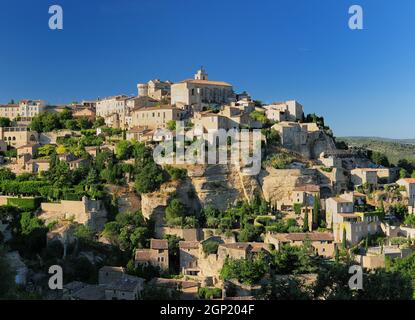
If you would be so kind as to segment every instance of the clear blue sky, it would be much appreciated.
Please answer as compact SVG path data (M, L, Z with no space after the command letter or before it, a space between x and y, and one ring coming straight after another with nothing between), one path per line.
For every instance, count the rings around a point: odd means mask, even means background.
M415 60L415 0L390 1L386 0L212 0L206 1L184 0L50 0L2 0L0 6L0 103L23 98L44 99L53 104L65 103L117 94L136 94L136 83L156 78L178 81L190 77L201 64L205 66L211 79L229 81L237 91L247 90L256 99L269 102L296 98L303 104L307 113L315 112L324 116L337 135L365 135L398 138L415 138L415 93L414 82ZM348 7L353 4L361 4L364 10L364 30L354 32L348 28ZM51 31L48 27L48 7L59 3L64 9L64 31Z

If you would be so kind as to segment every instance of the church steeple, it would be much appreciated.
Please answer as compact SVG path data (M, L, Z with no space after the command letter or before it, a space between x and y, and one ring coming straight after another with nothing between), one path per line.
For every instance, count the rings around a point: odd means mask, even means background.
M194 77L197 80L208 80L208 75L204 69L204 68L202 65L199 70L197 72Z

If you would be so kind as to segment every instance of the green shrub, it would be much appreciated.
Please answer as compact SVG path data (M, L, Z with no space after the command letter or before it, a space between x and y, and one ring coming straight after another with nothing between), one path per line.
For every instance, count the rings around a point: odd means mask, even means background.
M207 240L209 241L205 241L202 246L203 246L203 250L205 254L209 255L210 254L216 254L218 250L219 242L212 240Z
M217 299L222 298L222 290L219 288L214 288L204 287L198 289L198 294L201 299L209 300L210 299L215 298Z

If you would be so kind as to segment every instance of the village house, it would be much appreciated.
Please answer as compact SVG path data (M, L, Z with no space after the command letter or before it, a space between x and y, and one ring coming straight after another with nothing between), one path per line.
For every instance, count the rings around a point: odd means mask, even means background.
M11 120L14 120L20 116L20 106L17 104L8 104L6 105L0 105L0 117L7 118Z
M87 118L92 121L94 121L96 117L96 113L94 109L90 108L78 108L80 109L76 109L73 113L73 118L77 119L78 118Z
M370 269L385 268L385 258L387 257L390 259L400 259L404 258L412 253L413 249L405 247L401 247L397 245L386 245L388 246L376 247L369 247L365 253L366 254L358 254L354 255L355 261L359 263L363 268Z
M358 168L351 170L351 181L355 186L370 185L373 187L376 187L378 183L378 178L377 171L373 169L369 168Z
M150 129L147 128L149 127L143 126L145 127L136 126L131 128L126 132L126 139L130 141L135 140L139 142L148 143L152 141L153 141L154 130Z
M119 95L96 100L96 117L101 117L105 119L105 123L109 126L115 128L119 128L123 129L129 126L126 119L130 116L130 111L127 105L128 100L132 97L124 95Z
M194 126L194 130L200 134L215 131L221 129L227 130L229 127L229 123L228 118L224 116L217 113L214 113L210 111L205 111L201 112L196 112L192 119Z
M199 241L180 241L179 244L180 266L180 269L184 275L197 276L199 272L198 266L199 248Z
M215 105L223 105L235 99L235 95L231 84L220 81L212 81L208 79L208 75L202 67L195 75L193 79L185 80L171 85L171 104L179 106L191 106L194 111L201 111L204 106Z
M415 206L415 178L405 178L403 179L399 179L397 182L398 185L404 189L404 195L408 200L408 204L411 206Z
M29 154L33 159L36 155L36 153L38 149L40 146L39 144L25 144L27 145L23 145L17 148L17 155L18 157L24 154Z
M165 128L170 121L177 121L181 120L181 116L182 112L181 110L171 105L163 105L159 106L136 108L131 111L132 122L131 125L133 127L145 127L149 129Z
M280 136L282 146L292 151L300 153L305 157L309 159L317 159L320 155L320 151L318 154L314 154L314 151L310 147L314 142L318 141L323 138L323 133L316 123L303 123L282 121L273 125L272 128L278 132Z
M37 132L32 131L27 127L0 127L0 140L3 140L8 146L16 148L26 145L31 144L37 144L39 137Z
M353 200L347 199L344 197L341 196L337 197L333 197L326 199L326 223L329 227L333 225L334 224L339 222L339 215L342 214L353 214L354 210L354 204Z
M151 239L150 242L150 249L137 249L135 253L135 266L142 265L152 265L158 267L162 270L169 270L169 255L168 242L167 240Z
M366 195L355 192L349 192L337 197L334 197L326 199L326 220L327 226L332 227L334 236L336 242L343 242L343 235L345 235L347 242L353 245L369 235L377 234L380 230L381 224L378 214L375 212L359 212L365 209L366 205Z
M41 172L45 172L50 170L50 161L46 159L30 159L24 166L23 172L36 174Z
M266 115L268 119L276 122L289 121L295 122L303 119L303 106L295 100L290 100L290 101L274 103L269 105L264 105L263 107L266 111Z
M65 286L65 294L64 298L71 300L94 301L101 300L105 300L106 296L105 295L105 286L85 284L85 283L81 284L77 283L71 283Z
M19 103L19 116L25 118L32 118L38 115L42 112L44 111L46 106L45 101L41 100L21 100Z
M358 212L356 213L344 213L338 214L337 222L333 224L333 234L336 242L342 242L344 235L346 240L349 245L354 245L369 235L373 235L378 233L381 229L381 222L377 213L373 212Z
M99 271L99 285L105 287L105 296L106 300L137 300L141 295L141 293L144 287L144 279L126 274L126 269L122 267L118 267L104 266Z
M291 199L293 204L297 203L302 205L303 206L313 206L314 204L314 199L320 197L320 186L318 185L303 185L295 187L291 193Z
M59 154L57 157L59 161L67 162L70 170L74 170L79 168L81 167L85 167L89 165L89 161L88 159L78 158L73 154L69 152L65 152L67 153Z
M326 257L333 257L334 253L334 238L331 233L315 232L308 233L267 233L264 240L265 243L273 244L276 250L280 250L282 246L287 245L298 246L302 246L308 241L315 250L318 255Z

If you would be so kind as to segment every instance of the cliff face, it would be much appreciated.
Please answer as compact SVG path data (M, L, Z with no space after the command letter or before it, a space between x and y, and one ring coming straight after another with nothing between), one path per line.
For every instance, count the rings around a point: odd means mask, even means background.
M178 182L171 182L163 184L160 189L156 192L141 195L141 206L143 214L146 218L154 217L158 224L162 224L165 209L171 197L178 197L191 213L198 214L203 207L212 206L220 210L226 210L229 206L234 204L240 200L250 200L254 194L262 193L260 186L255 176L242 176L234 166L228 165L211 165L207 166L191 166L187 167L188 173L186 180Z
M289 198L293 189L297 186L307 184L318 184L318 176L316 170L312 169L295 169L279 170L271 168L264 170L257 176L242 176L234 166L212 165L213 166L201 167L192 166L188 168L188 177L185 181L177 182L171 182L163 184L159 191L142 195L141 205L143 214L147 219L151 217L156 220L158 226L163 225L164 212L169 201L173 196L179 198L192 214L198 214L202 208L210 205L220 210L225 210L239 200L251 200L254 195L260 195L272 203L281 205Z
M266 200L279 207L286 202L288 202L292 191L296 186L307 184L318 184L318 178L315 170L311 169L288 169L280 170L269 167L262 171L258 177L258 180L262 188L263 195Z

